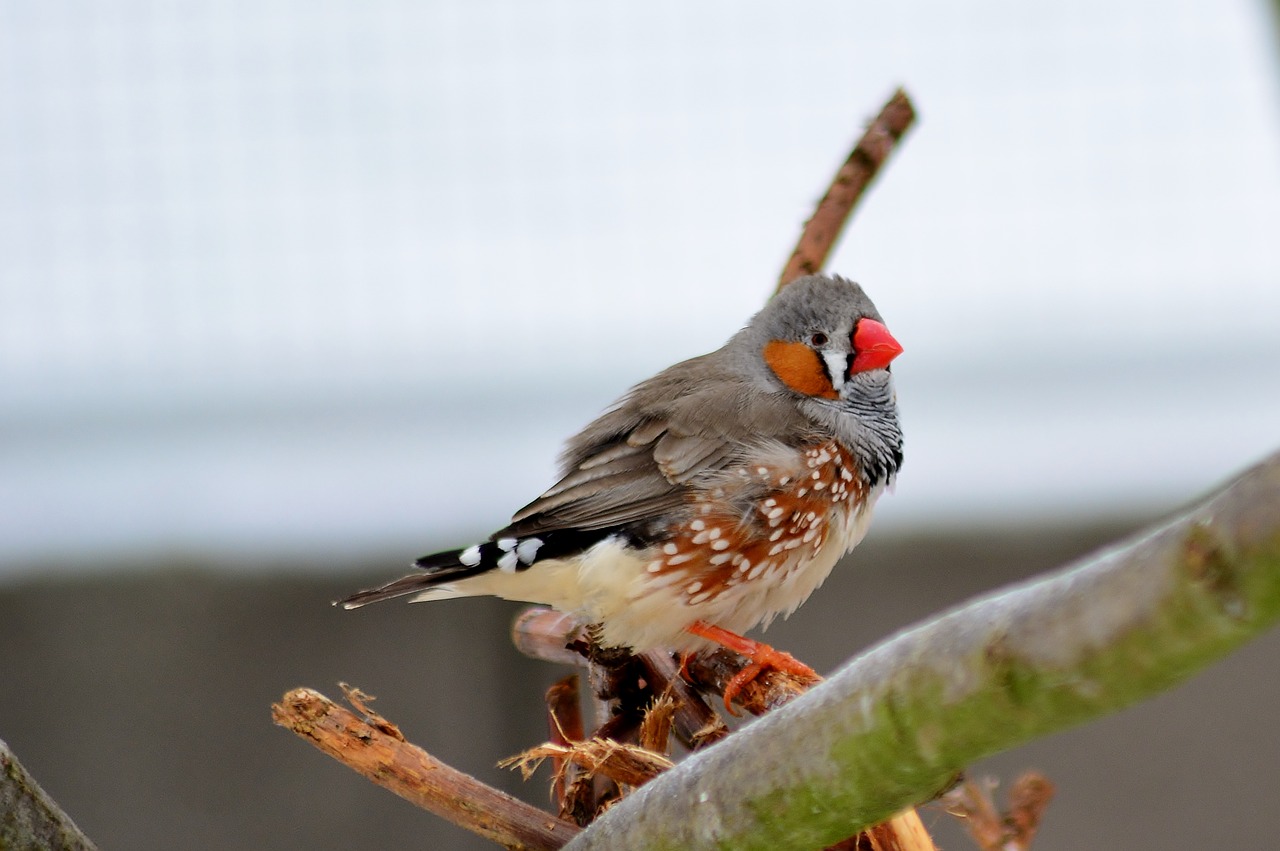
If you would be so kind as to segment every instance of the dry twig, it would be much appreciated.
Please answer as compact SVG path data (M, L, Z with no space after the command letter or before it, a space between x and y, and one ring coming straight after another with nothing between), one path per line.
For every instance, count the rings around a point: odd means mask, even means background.
M805 226L794 250L779 278L778 290L801 276L819 272L847 222L855 204L878 173L897 143L916 118L914 108L905 91L898 89L871 123L835 176L829 188Z
M286 693L281 702L272 706L274 722L296 733L325 753L418 806L508 848L547 851L560 848L578 832L578 828L491 787L439 761L421 749L405 741L396 727L377 715L364 719L312 689L300 688ZM353 705L362 706L368 697L349 690Z
M949 813L961 819L966 830L983 851L1028 851L1038 830L1043 814L1054 794L1054 785L1038 772L1028 772L1015 781L1009 792L1009 809L1003 813L998 812L993 802L991 791L995 784L989 780L981 784L966 780L942 797L941 801Z
M584 732L579 701L578 676L571 675L552 685L546 693L548 716L549 737L552 744L566 745L584 739ZM568 784L574 779L567 775L569 763L556 757L553 761L554 784L553 795L559 806L561 818L565 816L565 806Z
M571 762L581 767L588 776L601 775L628 786L640 786L674 765L670 759L641 747L600 738L593 738L585 741L562 745L546 743L499 762L500 767L519 769L526 780L530 778L544 759L550 757L563 763Z

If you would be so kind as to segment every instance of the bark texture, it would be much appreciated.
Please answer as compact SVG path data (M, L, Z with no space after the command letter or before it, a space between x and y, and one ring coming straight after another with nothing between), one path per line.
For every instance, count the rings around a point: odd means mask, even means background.
M823 684L651 782L611 809L566 847L573 849L817 849L943 792L966 765L994 753L1117 710L1173 686L1280 620L1280 457L1277 453L1189 512L1075 565L983 598L889 640L852 661Z

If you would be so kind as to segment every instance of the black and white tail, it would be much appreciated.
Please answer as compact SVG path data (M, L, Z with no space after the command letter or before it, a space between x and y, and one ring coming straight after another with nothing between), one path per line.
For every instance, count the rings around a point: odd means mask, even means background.
M335 603L346 609L354 609L370 603L415 594L415 601L442 599L469 595L468 590L459 584L470 578L493 571L515 573L523 571L540 561L570 557L580 553L613 534L617 530L554 530L538 536L514 537L501 537L463 549L445 551L421 557L414 564L421 571L403 577L382 586L358 592Z

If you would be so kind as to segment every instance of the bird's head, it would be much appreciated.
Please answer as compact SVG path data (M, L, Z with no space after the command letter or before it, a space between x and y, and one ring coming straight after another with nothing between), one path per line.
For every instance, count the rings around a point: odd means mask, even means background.
M888 378L883 372L903 350L885 326L876 308L859 285L842 278L815 275L800 279L785 287L752 321L744 333L748 344L759 356L770 374L787 389L802 396L835 401L846 399L860 381L858 376Z

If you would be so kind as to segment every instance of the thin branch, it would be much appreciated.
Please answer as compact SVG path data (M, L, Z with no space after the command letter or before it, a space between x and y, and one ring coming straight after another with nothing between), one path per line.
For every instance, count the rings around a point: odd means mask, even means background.
M779 278L778 290L797 278L820 271L860 197L876 176L897 143L915 119L915 111L906 93L899 88L869 126L837 173L829 188L805 226L794 250Z
M729 731L697 692L683 679L669 653L649 652L640 655L652 693L676 696L676 726L686 744L696 748L724 738ZM513 627L513 641L519 649L531 657L560 662L574 661L582 666L595 656L591 642L584 637L584 628L574 619L553 610L537 607L524 611ZM937 851L915 810L909 809L869 829L829 847L828 851ZM753 715L763 715L794 700L808 689L809 683L779 671L769 671L745 685L737 701ZM704 691L721 697L729 681L750 663L745 657L724 648L712 652L697 654L685 662L688 676ZM545 747L529 752L525 757L565 757L559 750ZM619 666L615 674L626 668L631 661L624 657L612 661ZM652 750L662 750L642 739L641 744ZM645 716L646 725L653 718L652 714ZM575 655L566 657L566 649Z
M96 851L96 847L80 830L69 817L45 792L20 763L4 741L0 739L0 849L60 849L64 851Z
M1009 792L1009 809L1003 813L998 812L993 802L991 792L995 781L976 782L967 779L940 799L950 814L962 820L966 830L983 851L1028 851L1037 832L1043 815L1054 794L1054 785L1038 772L1028 772L1015 781Z
M1170 688L1280 621L1280 456L1278 452L1190 512L1110 550L1048 576L990 595L889 640L849 663L821 685L645 785L602 815L567 847L577 851L624 846L630 849L821 849L949 787L963 767L980 758L1109 713Z
M578 682L578 675L569 675L548 688L545 699L547 706L549 739L552 744L567 746L584 738L584 732L580 708ZM570 763L558 757L553 760L553 795L559 807L561 817L565 816L568 785L574 779L569 773Z
M753 715L761 715L787 704L807 691L811 684L807 681L778 670L768 669L757 678L747 683L740 692L736 702ZM732 651L718 650L713 653L700 654L689 661L686 666L690 677L702 690L722 696L731 679L749 664L749 660Z
M311 689L301 688L286 693L281 702L272 706L274 723L289 729L335 759L418 806L485 837L506 848L545 851L559 848L578 832L578 828L487 785L439 761L405 739L394 725L363 708L360 694L348 691L355 705L370 717L362 718Z
M673 763L666 757L637 745L626 744L606 739L594 738L589 740L568 745L544 744L499 762L500 767L519 769L526 780L530 779L542 761L549 757L580 766L589 775L607 777L617 783L638 786L648 782L662 772L672 767Z
M668 695L675 701L674 730L681 743L692 751L718 741L728 734L729 730L720 717L695 689L680 674L679 667L668 653L657 651L648 651L641 654L640 658L654 693L658 695Z

